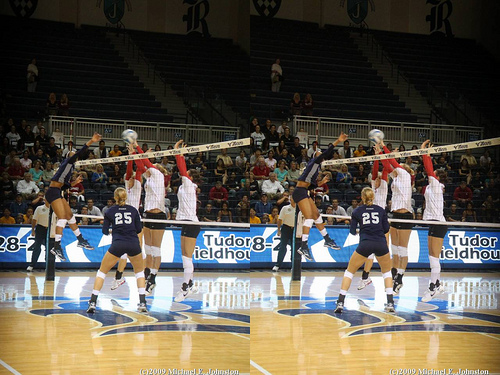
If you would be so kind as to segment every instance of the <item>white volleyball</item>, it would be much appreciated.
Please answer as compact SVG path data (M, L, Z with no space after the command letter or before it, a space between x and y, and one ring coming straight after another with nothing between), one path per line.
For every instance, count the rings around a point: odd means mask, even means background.
M137 139L137 134L134 130L128 129L122 133L122 139L123 139L125 143L129 144L130 143L135 143Z
M369 140L375 144L377 144L381 142L384 138L384 133L380 130L378 129L374 129L370 131L368 135Z

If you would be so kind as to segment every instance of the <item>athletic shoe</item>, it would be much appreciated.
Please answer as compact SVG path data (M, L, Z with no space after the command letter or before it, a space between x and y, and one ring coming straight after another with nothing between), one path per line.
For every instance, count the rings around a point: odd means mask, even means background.
M385 306L384 311L388 313L395 313L395 307L393 303L387 303Z
M148 311L146 303L139 303L138 306L137 311L143 313L147 313Z
M313 261L313 259L310 253L308 246L307 245L305 246L301 246L297 251L299 254L304 256L307 260L312 261Z
M183 283L181 288L174 299L175 302L181 302L186 299L186 298L192 294L197 293L197 288L193 286L192 280L190 280L188 285L187 283Z
M62 261L66 261L66 259L64 256L61 246L56 243L52 249L50 251L54 256Z
M364 288L372 283L372 281L370 277L366 278L368 279L361 279L360 281L357 289L360 290L364 289Z
M324 246L330 248L331 248L334 250L339 250L341 249L340 246L337 245L335 241L328 236L325 236L324 241Z
M111 291L112 290L118 289L117 288L125 283L125 279L123 277L119 279L115 279L114 278L113 283L111 287Z
M402 276L403 275L398 274L394 280L393 285L393 293L397 295L402 287L403 287Z
M272 272L278 272L279 271L279 267L278 266L274 266L272 269Z
M336 309L335 307L334 313L342 313L344 308L344 303L342 302L337 302Z
M150 279L148 279L146 283L146 285L145 289L146 295L150 295L155 287L156 285L156 283Z
M78 240L78 242L77 246L86 250L94 250L94 247L85 239L81 239L83 240Z
M32 266L28 266L26 270L28 272L33 272L33 267Z
M439 282L435 283L437 284L431 283L429 289L425 291L424 295L421 300L423 301L421 302L427 302L431 300L440 294L444 293L444 287Z
M96 307L96 302L93 302L89 301L89 306L86 312L91 314L95 313Z

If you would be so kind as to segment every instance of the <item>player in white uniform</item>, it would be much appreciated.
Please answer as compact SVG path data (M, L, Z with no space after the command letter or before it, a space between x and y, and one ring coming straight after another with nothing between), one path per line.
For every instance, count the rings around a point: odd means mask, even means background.
M371 186L375 194L375 198L373 204L381 207L385 209L387 200L388 190L388 176L392 171L393 169L388 160L381 160L383 167L382 173L379 173L379 161L375 160L373 165ZM362 278L359 283L358 290L362 290L373 282L369 276L374 260L374 254L371 254L365 262ZM379 146L376 144L374 148L377 155L382 153ZM385 234L388 246L389 246L389 232Z
M136 160L137 169L142 169L142 174L146 179L144 186L145 193L144 204L144 213L143 215L145 219L162 220L166 220L167 218L165 207L165 190L164 173L160 171L159 166L155 166L147 159ZM165 228L165 223L149 222L145 221L143 230L144 248L146 255L145 267L146 287L146 294L151 294L156 285L155 279L161 264L161 245ZM137 153L143 153L143 151L135 142L134 146Z
M402 167L395 159L388 159L394 170L390 173L393 180L391 185L392 195L392 211L394 219L399 219L412 220L414 216L411 203L412 193L412 185L411 176L414 172L405 163ZM392 272L394 279L393 289L396 295L403 285L402 279L408 262L408 245L413 223L392 222L390 226L391 247L393 258L393 265ZM381 140L381 144L386 154L390 152Z
M438 170L434 172L433 164L430 155L423 155L422 157L424 166L429 182L425 189L424 195L426 204L423 216L423 220L428 221L435 221L446 222L443 212L444 208L444 197L443 199L444 185L440 182L446 180L448 174L443 170ZM429 301L444 291L443 285L439 282L441 267L439 260L444 238L447 232L447 226L443 225L430 225L428 233L428 241L429 259L431 271L431 279L429 288L424 294L421 301L425 302ZM429 146L430 141L426 140L421 146L422 150Z
M139 211L140 200L142 188L142 175L144 168L141 160L138 161L142 168L137 167L136 173L133 170L133 161L127 161L127 170L124 178L127 195L126 204L130 205ZM124 254L119 261L113 282L110 290L114 290L125 283L125 279L123 277L123 273L127 263L127 254ZM143 232L138 234L140 244L142 249L142 242ZM129 144L129 154L134 152L133 148Z
M197 189L200 178L199 172L194 169L187 170L184 155L176 155L177 166L181 177L181 185L179 186L177 194L178 198L178 208L176 216L176 220L199 222L197 215ZM189 225L183 224L181 234L181 248L184 273L184 277L182 285L174 300L179 303L197 291L193 283L193 277L194 269L192 257L200 229L200 225ZM174 149L178 149L184 146L183 140L180 140L175 144Z

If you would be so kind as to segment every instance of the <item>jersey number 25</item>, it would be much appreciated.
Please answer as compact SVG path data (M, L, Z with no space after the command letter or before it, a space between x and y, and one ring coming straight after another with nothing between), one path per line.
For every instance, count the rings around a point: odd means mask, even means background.
M131 224L132 222L132 217L130 212L126 212L122 214L121 212L117 212L116 214L115 212L115 224L118 225L125 223L126 224Z
M366 212L362 214L362 221L363 225L370 224L378 224L379 222L379 213L377 212Z

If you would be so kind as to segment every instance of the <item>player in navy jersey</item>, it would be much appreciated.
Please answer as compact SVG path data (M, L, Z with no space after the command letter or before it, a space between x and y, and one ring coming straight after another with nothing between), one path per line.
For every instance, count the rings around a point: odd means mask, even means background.
M312 261L313 259L309 251L308 240L310 229L314 223L324 238L324 246L337 250L341 248L329 237L322 219L314 202L308 194L308 190L311 185L316 185L318 173L321 169L321 163L325 160L333 159L334 148L338 143L343 142L347 139L347 134L341 133L337 140L324 152L316 155L309 161L305 169L299 178L292 196L298 206L304 217L304 222L302 232L302 242L301 246L297 251L307 259ZM324 184L329 181L326 176L319 184Z
M140 243L137 234L142 231L142 226L140 216L136 208L126 204L127 196L127 191L123 188L117 188L114 193L114 196L116 204L105 212L102 230L103 234L108 235L111 228L112 230L112 243L102 260L100 268L97 273L87 313L94 313L96 309L96 304L99 293L102 288L107 273L113 267L123 254L127 254L130 261L133 267L139 292L140 302L138 306L138 312L147 312L145 296L145 288L144 265Z
M70 186L70 180L75 168L75 162L79 159L84 157L87 153L89 146L96 142L100 141L102 137L98 133L94 133L93 137L77 152L69 152L67 158L63 161L51 180L50 185L45 195L45 197L58 219L55 232L55 242L54 247L49 251L62 261L66 260L61 247L61 241L64 228L67 222L78 240L78 246L88 250L95 249L83 238L77 225L76 220L67 201L61 195L61 190Z
M394 312L393 289L393 284L391 270L391 260L385 235L389 230L389 224L386 212L382 207L373 204L375 197L374 191L367 187L362 190L361 194L363 205L355 209L352 214L350 232L352 235L356 235L356 230L359 223L359 231L360 241L356 250L352 255L342 281L340 293L337 302L335 313L342 313L344 306L345 297L351 284L354 273L365 263L368 257L373 253L376 257L380 265L384 280L387 297L386 312Z

